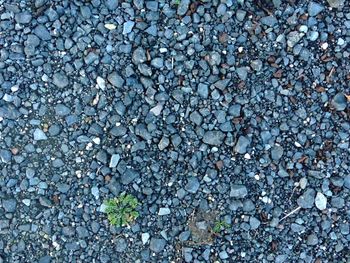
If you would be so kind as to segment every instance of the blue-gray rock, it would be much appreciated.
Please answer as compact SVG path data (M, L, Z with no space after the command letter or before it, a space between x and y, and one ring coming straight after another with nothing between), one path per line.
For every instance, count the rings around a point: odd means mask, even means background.
M85 238L89 236L89 232L87 228L82 226L78 226L77 228L76 226L76 231L78 235L79 238Z
M126 239L122 238L118 238L115 243L116 251L120 253L125 251L125 250L127 247L128 241L127 243Z
M5 212L10 213L14 213L16 210L17 205L17 201L16 200L12 198L13 199L5 199L2 201L2 205L5 211Z
M50 33L47 28L43 25L39 24L34 30L34 34L42 40L47 41L51 39L51 37Z
M123 78L116 72L113 72L109 74L107 78L110 83L114 86L118 88L122 88L125 82Z
M61 71L62 72L58 72L54 73L53 78L53 84L57 86L59 88L64 88L68 86L69 85L69 81L67 76L66 75L66 74Z
M118 154L113 154L110 161L109 166L111 168L113 168L117 166L120 160L120 155Z
M278 22L278 20L273 16L264 16L266 17L262 17L260 20L261 23L267 26L271 27L275 26Z
M201 97L206 99L207 98L208 98L209 93L209 89L207 84L199 83L198 86L197 91L198 93Z
M312 246L314 246L318 244L318 238L316 234L313 233L311 234L307 237L307 245Z
M316 193L314 189L308 188L297 200L297 202L299 206L306 209L307 208L312 208L314 205L315 197Z
M278 145L275 145L271 150L271 158L276 161L279 161L283 155L284 150L282 149L284 148Z
M115 11L118 6L118 4L119 0L106 0L104 1L107 8L111 11Z
M166 241L163 239L155 238L151 238L150 243L150 250L151 250L156 253L158 253L164 250L164 249L166 245Z
M260 226L261 222L255 217L251 216L249 222L251 229L251 230L255 230L256 229Z
M196 193L198 190L200 186L200 185L199 181L197 177L192 177L194 176L187 178L187 184L185 186L185 190L191 193Z
M70 109L66 106L63 104L57 104L55 107L55 114L58 116L65 116L69 114L70 114Z
M236 68L236 72L239 78L244 81L247 79L248 71L246 67L238 67L240 68Z
M31 13L27 11L22 12L18 13L15 16L15 21L20 24L27 24L31 21L32 17Z
M6 163L10 163L11 161L12 154L9 150L1 149L0 150L0 158L1 162Z
M180 16L184 16L187 12L189 7L190 1L191 0L180 0L180 2L177 9L177 14Z
M169 138L164 136L164 138L163 136L158 144L158 147L160 151L164 150L170 143L170 142Z
M317 16L318 14L324 10L324 6L315 2L310 2L308 6L308 12L310 16Z
M247 148L250 144L250 140L246 137L244 136L240 136L234 148L234 151L241 154L245 154L247 152Z
M337 93L334 97L331 102L332 106L338 111L342 111L346 109L347 105L347 100L346 96L342 93Z
M344 5L346 0L327 0L327 1L330 6L330 7L334 8L338 8L341 9L341 8L345 6Z
M159 209L158 215L162 216L167 215L169 215L171 212L169 208L163 208L163 207Z
M46 135L41 129L37 128L36 128L33 134L34 140L38 141L43 140L47 140L47 136Z
M125 34L123 35L130 33L132 30L135 24L136 23L132 21L128 21L124 23L123 26L123 30L122 34Z
M10 104L5 104L4 106L0 107L0 117L4 118L5 119L9 119L14 120L18 119L21 115L21 114L16 107Z
M244 10L239 9L238 11L237 9L236 15L236 19L241 22L243 21L245 17L247 12Z
M159 68L163 68L164 64L164 62L163 58L157 57L151 60L151 65L156 68L161 69Z
M239 185L235 184L231 186L230 193L230 197L239 198L244 198L248 193L247 188L243 185Z
M51 263L52 257L48 255L44 255L46 256L41 256L43 257L39 258L38 263Z
M207 144L217 146L221 145L224 141L225 137L225 134L223 132L219 131L206 131L203 137L203 142Z
M129 184L137 178L139 177L139 173L135 170L130 168L126 170L121 176L121 183L125 185Z
M143 63L146 62L147 58L146 56L146 52L143 47L139 47L135 49L132 56L132 60L134 64L138 65Z

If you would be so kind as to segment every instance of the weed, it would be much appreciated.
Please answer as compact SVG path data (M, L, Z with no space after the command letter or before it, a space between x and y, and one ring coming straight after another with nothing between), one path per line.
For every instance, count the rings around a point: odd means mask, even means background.
M104 204L106 207L106 211L108 219L111 225L116 225L114 226L120 227L125 226L133 222L140 214L135 210L139 204L138 199L133 196L129 194L122 193L119 197L116 197L105 201Z
M212 230L213 230L213 232L217 234L217 233L221 232L221 231L229 228L230 226L229 224L222 220L217 220L219 221L216 221Z

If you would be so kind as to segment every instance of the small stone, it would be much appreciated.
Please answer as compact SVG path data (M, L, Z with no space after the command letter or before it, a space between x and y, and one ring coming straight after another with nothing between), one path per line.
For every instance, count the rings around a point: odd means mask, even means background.
M91 194L96 198L94 199L99 199L99 188L97 186L93 186L91 189Z
M310 188L305 191L303 195L300 196L297 200L298 205L303 208L312 208L314 204L315 198L315 194L316 194L315 190Z
M47 136L46 135L41 129L37 128L36 128L33 134L34 140L38 141L43 140L47 140Z
M316 206L319 210L323 210L326 209L327 203L327 199L321 192L317 192L315 200L315 204Z
M110 83L114 86L118 88L122 88L125 82L123 78L116 72L113 72L109 74L107 78Z
M240 136L234 148L234 151L241 154L245 154L247 152L247 148L250 144L250 140L246 137L244 136Z
M263 64L261 60L253 60L250 65L252 68L254 70L258 72L261 71L261 70L263 66Z
M50 33L46 27L40 24L40 25L37 26L34 30L34 34L42 40L47 41L51 39L51 37Z
M196 193L198 190L200 186L200 184L197 178L198 177L189 177L187 180L187 184L185 186L185 190L191 193Z
M115 243L116 251L120 253L125 251L127 247L127 243L128 244L126 240L127 239L122 238L118 238Z
M241 22L243 21L245 17L247 12L244 10L239 9L238 11L237 9L236 15L236 19Z
M12 155L10 151L2 149L0 149L0 158L1 162L6 163L10 163L11 161Z
M203 137L203 142L207 144L212 145L218 146L222 144L223 143L225 138L225 134L223 132L219 131L206 131Z
M345 0L327 0L327 1L330 6L330 7L335 8L340 8L340 9L344 6Z
M32 17L32 16L29 11L26 11L19 13L15 15L15 21L20 24L27 24L31 21Z
M273 16L265 16L267 17L262 17L260 20L261 23L265 25L270 27L274 27L278 22L278 20Z
M160 69L163 68L164 64L164 62L163 58L158 57L151 60L151 65L156 68Z
M161 151L165 149L169 145L170 141L168 137L162 137L162 138L159 143L158 146L159 150L161 150Z
M201 97L206 99L207 97L208 99L209 91L208 85L201 83L199 85L198 83L198 87L197 91L198 93Z
M157 105L150 110L150 112L152 112L155 116L159 116L161 114L163 107L163 105L161 104L159 104Z
M291 48L292 48L301 40L304 35L304 33L301 33L297 31L294 31L290 32L287 36L287 45Z
M331 102L332 106L338 111L342 111L346 109L347 105L347 100L346 96L343 93L339 93L335 95Z
M276 161L279 161L283 155L284 150L283 149L281 146L277 145L273 147L271 151L271 158Z
M308 6L308 12L310 16L316 16L321 12L325 9L324 8L323 6L319 4L314 2L310 2Z
M247 188L243 185L232 185L230 191L230 197L240 198L244 198L248 193Z
M119 154L113 154L110 161L109 166L111 168L115 168L118 164L120 160L121 159Z
M57 104L55 107L55 114L58 116L65 116L69 114L70 114L70 109L66 106L62 104Z
M310 41L316 41L319 36L319 33L316 31L309 31L307 37Z
M114 30L118 27L116 25L109 23L108 23L104 25L106 29L110 30Z
M180 2L177 9L177 14L180 16L184 16L187 12L189 8L190 2L190 0L180 0Z
M313 234L310 234L307 238L307 245L314 246L318 244L318 239L317 235Z
M166 241L163 239L155 238L151 238L150 245L150 250L151 250L156 253L158 253L164 250L164 249L166 245Z
M158 214L158 215L162 216L167 215L169 215L171 212L169 208L160 208Z
M260 226L261 222L255 217L250 217L249 223L252 230L254 230L258 228Z
M148 233L142 233L141 235L141 239L144 246L146 243L147 243L150 237L150 234Z
M2 201L2 205L5 211L5 212L10 213L14 213L16 210L17 205L17 201L14 199L5 199Z
M43 257L39 258L38 263L51 263L52 257L48 255L44 255L46 256L41 256Z
M129 21L125 22L123 26L123 30L122 34L125 34L123 35L130 33L132 30L135 24L136 23L132 21Z
M27 206L30 206L31 202L31 200L29 199L23 199L22 202L24 204Z
M247 79L248 71L246 67L240 67L236 69L236 72L239 78L244 81Z
M134 50L132 57L132 60L134 64L138 65L143 63L146 62L147 58L146 56L146 52L142 47L138 47L138 48Z
M68 86L69 85L69 81L66 75L64 74L66 73L60 72L56 72L55 74L54 72L53 79L53 84L55 85L59 88L64 88Z
M105 90L106 84L105 80L102 78L98 76L96 80L97 84L97 85L100 89Z

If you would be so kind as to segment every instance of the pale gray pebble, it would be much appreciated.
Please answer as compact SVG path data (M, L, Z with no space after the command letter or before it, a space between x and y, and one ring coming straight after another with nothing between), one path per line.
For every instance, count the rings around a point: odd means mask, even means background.
M70 109L66 106L63 104L57 104L55 107L55 114L58 116L65 116L69 114L70 114Z
M47 28L43 25L39 24L34 30L34 34L40 38L42 40L46 41L51 40L51 36L50 33Z
M38 141L42 140L46 140L49 138L46 135L41 129L37 128L34 131L33 135L34 139L34 140Z
M143 63L146 62L147 58L146 57L146 51L141 47L139 47L135 49L132 55L132 60L134 64L138 65Z
M26 11L19 13L15 15L15 19L17 23L22 24L27 24L31 22L32 16L30 12Z
M157 57L151 60L151 65L156 68L160 69L163 68L164 64L164 62L163 58Z
M225 134L223 132L219 131L206 131L203 137L203 142L207 144L212 145L218 146L222 144L223 143L225 138Z
M282 146L278 145L275 145L271 150L271 158L276 161L279 161L283 155L284 151Z
M246 67L240 67L236 69L236 73L237 73L239 78L244 81L246 80L248 75L248 71Z
M261 23L270 27L274 27L278 22L278 20L273 16L265 16L267 17L262 17L260 20Z
M246 195L247 197L248 191L245 185L240 185L234 184L236 185L232 185L230 191L230 197L240 198L244 198Z
M171 211L170 210L169 208L163 208L163 207L159 209L158 215L162 216L167 215L169 215Z
M209 89L207 84L200 83L199 82L197 91L198 93L201 97L206 99L207 98L208 98L209 93Z
M166 244L166 241L164 239L156 238L151 238L150 243L150 250L151 250L156 253L162 252L165 248Z
M237 9L236 16L237 20L241 22L244 20L247 12L244 10L239 9L238 11Z
M309 15L313 17L314 16L316 16L324 10L324 6L318 3L311 1L308 6L308 11Z
M256 217L250 217L249 223L252 230L254 230L258 228L259 228L259 227L261 223Z
M165 149L170 143L170 141L168 137L162 137L162 138L159 143L158 146L159 150L161 150L161 151Z
M307 237L307 245L314 246L318 244L318 238L316 234L313 233L311 234Z
M136 23L132 21L129 21L125 22L123 26L123 30L122 34L129 34L132 30L135 24Z
M234 148L234 151L241 154L245 154L247 152L247 148L250 144L250 140L248 138L244 136L240 136L238 139L238 140Z
M109 165L110 168L115 168L118 164L121 158L119 154L113 154L111 157Z
M9 163L11 162L12 154L9 150L1 149L0 150L0 158L1 162L5 163Z

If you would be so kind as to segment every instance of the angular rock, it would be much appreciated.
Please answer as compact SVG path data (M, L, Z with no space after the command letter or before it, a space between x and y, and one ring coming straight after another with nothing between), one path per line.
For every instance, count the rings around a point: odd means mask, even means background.
M37 128L36 128L33 134L34 140L38 141L43 140L47 140L47 136L46 135L41 129Z
M319 210L323 210L326 209L327 205L327 199L321 192L317 192L315 200L315 205Z
M250 140L246 137L244 136L240 136L234 148L234 151L241 154L245 154L247 152L247 148L250 144Z
M342 111L346 109L347 105L347 100L346 96L342 93L337 93L334 97L331 102L332 106L338 111Z
M230 191L230 197L239 198L244 198L248 193L247 189L244 185L240 185L234 184L236 185L232 185Z
M307 209L308 208L312 208L314 204L315 199L315 195L316 193L314 189L308 188L297 200L298 205L303 208Z
M189 177L187 180L187 184L185 186L185 190L189 192L194 194L195 193L197 192L200 186L200 184L197 177Z
M315 2L311 1L308 6L308 12L310 16L316 16L324 10L324 6L322 6L322 5Z
M224 141L225 137L225 134L223 132L219 131L206 131L203 137L203 142L210 145L220 146Z
M155 238L151 238L150 245L150 250L156 253L158 253L164 250L164 249L166 245L166 241L163 239Z
M116 72L113 72L109 74L107 78L110 83L114 86L118 88L122 88L125 82L123 78Z

